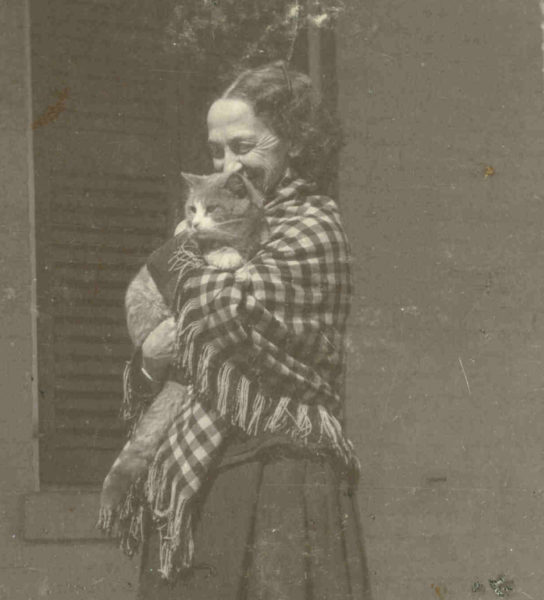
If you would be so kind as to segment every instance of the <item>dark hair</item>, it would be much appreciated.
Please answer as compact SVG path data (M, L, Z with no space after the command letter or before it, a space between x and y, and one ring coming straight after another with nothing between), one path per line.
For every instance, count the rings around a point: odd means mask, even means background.
M336 118L325 108L313 90L310 78L305 74L289 69L282 60L242 72L226 90L221 97L244 100L251 105L256 116L264 120L271 129L280 137L289 141L296 147L300 148L300 152L291 161L294 168L299 175L317 181L323 173L329 171L330 162L341 145L341 130Z

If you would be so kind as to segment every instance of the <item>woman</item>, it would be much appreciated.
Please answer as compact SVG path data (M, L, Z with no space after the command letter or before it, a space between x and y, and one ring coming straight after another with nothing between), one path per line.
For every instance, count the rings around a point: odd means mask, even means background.
M159 572L159 539L147 517L138 599L229 600L325 600L370 599L368 581L350 480L338 459L322 441L326 436L323 431L310 443L302 443L279 426L249 436L244 427L228 437L220 460L208 474L203 489L199 490L198 517L194 523L194 553L193 568L173 583L165 582ZM319 174L335 145L332 122L316 104L308 77L299 73L287 71L282 62L243 72L211 107L208 114L208 137L215 171L243 173L266 196L265 211L269 220L279 219L295 204L301 219L313 214L327 215L319 206L331 207L331 200L309 195L312 187L294 178L293 172L309 177ZM175 357L176 326L173 319L165 321L148 336L142 347L142 371L149 379L160 381ZM336 386L341 378L341 351L327 350L330 361L321 360L312 372L322 389ZM347 248L342 233L334 238L333 249L347 266ZM347 314L347 284L337 291L343 303L338 310ZM332 328L318 339L330 340L339 333ZM309 295L318 294L311 280L305 283ZM325 216L322 232L333 230ZM285 300L286 306L297 299ZM312 395L304 388L305 398Z

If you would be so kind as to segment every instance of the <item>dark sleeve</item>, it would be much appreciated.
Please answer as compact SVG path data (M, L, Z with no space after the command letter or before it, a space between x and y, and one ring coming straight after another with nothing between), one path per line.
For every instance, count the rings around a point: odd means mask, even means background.
M148 259L146 264L150 274L168 306L171 307L173 303L175 288L175 280L170 269L170 261L176 250L179 242L176 237L170 239L164 244L152 253Z
M198 256L200 255L199 249L196 243L191 241L185 230L169 240L151 254L146 264L150 274L168 306L172 309L174 306L174 302L178 280L177 271L172 269L172 262L175 258L177 252L182 245L190 251L193 255Z
M126 364L124 376L123 418L127 421L131 421L138 416L146 405L150 403L162 387L162 383L152 382L142 373L142 353L141 346L135 349L131 358Z

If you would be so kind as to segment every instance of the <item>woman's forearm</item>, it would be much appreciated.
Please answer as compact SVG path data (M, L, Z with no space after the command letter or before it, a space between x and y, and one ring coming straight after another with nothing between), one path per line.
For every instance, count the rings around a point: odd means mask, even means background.
M150 333L164 321L173 316L149 272L147 266L144 265L129 285L125 298L126 317L128 330L131 340L136 347L141 346Z

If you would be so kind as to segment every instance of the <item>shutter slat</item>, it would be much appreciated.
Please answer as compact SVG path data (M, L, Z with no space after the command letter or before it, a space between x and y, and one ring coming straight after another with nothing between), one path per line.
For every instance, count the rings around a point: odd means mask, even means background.
M141 256L145 256L146 250L150 251L160 245L162 238L156 234L150 239L150 235L119 231L102 232L86 231L83 237L81 231L72 231L65 229L57 228L54 233L54 246L59 247L91 248L97 250L135 252Z
M125 322L125 314L122 305L116 297L115 302L106 302L101 304L93 300L92 302L73 302L69 304L53 304L50 312L54 319L73 319L85 322L91 327L96 323L100 324Z
M105 357L99 359L95 357L78 360L71 360L62 356L58 356L55 365L57 375L68 375L73 376L84 375L82 376L91 375L98 377L104 375L115 375L121 378L123 370L123 365L121 362L117 363L113 363Z
M100 263L89 265L83 262L71 263L61 263L57 262L55 265L55 278L58 278L59 283L70 282L79 287L85 287L89 288L95 284L100 285L104 284L119 289L125 290L128 283L127 270L124 265L111 265Z
M80 215L74 212L72 221L65 219L65 215L60 216L52 220L54 234L62 232L81 236L85 239L88 232L95 232L98 230L100 235L109 236L117 238L121 235L140 235L145 238L149 236L159 236L162 230L161 224L154 222L144 222L136 220L127 219L126 223L113 222L110 220L98 218L95 219L100 222L96 224L89 219L80 218Z
M158 23L156 1L104 0L31 0L34 119L38 119L57 101L60 90L68 89L63 108L54 121L37 128L34 137L36 180L36 221L38 225L38 365L42 398L40 432L40 472L42 482L58 484L99 484L125 441L125 426L119 415L123 392L122 371L133 351L126 327L124 296L129 283L152 251L162 244L169 228L172 187L169 178L173 172L172 150L179 144L171 116L180 101L170 93L175 87L168 83L178 77L163 51L163 25Z
M113 211L101 211L92 207L79 207L75 205L71 210L57 210L52 223L56 230L61 228L66 231L76 230L85 233L90 229L103 231L107 234L111 232L116 233L143 233L147 235L160 235L165 227L165 218L164 214L133 215L129 209L126 214L117 214Z
M55 384L55 388L57 392L55 395L57 401L69 398L76 398L81 405L78 398L90 395L97 399L101 397L110 397L115 396L117 404L119 399L119 395L122 389L122 384L117 374L113 376L104 375L97 379L94 375L86 378L80 375L78 377L70 378L66 376L57 378ZM88 402L91 409L94 405L93 402Z
M142 117L135 116L131 117L123 114L115 113L109 114L105 111L101 113L97 112L83 111L79 109L66 109L63 114L63 118L59 122L56 128L58 131L63 130L72 131L76 126L79 132L93 132L104 131L110 133L126 134L152 137L156 136L159 128L164 127L164 123L160 118Z
M130 211L138 210L142 217L164 217L164 211L167 206L167 199L163 193L139 192L128 190L105 190L82 187L78 189L66 189L57 191L51 206L53 211L70 211L81 210L87 213L98 211L108 214L130 217Z
M81 439L73 439L62 445L58 445L54 442L42 441L40 448L40 473L42 481L54 483L58 485L90 485L97 486L113 462L122 444L114 441L106 443L102 440L100 444L93 440L87 445L81 443ZM77 442L78 446L70 445Z
M116 357L121 360L127 357L127 344L112 343L89 337L87 340L72 341L68 338L62 338L62 343L58 343L55 349L55 355L61 359L65 357L70 357L74 363L90 359L103 357L107 358Z
M88 424L81 423L81 427L76 430L66 430L59 426L55 441L55 450L60 450L64 449L70 451L75 452L79 449L114 450L112 449L120 450L123 444L123 440L124 430L119 429L105 430L101 432L98 430L91 430ZM105 474L113 462L113 455L104 472ZM92 454L88 453L87 461ZM66 424L69 426L69 420Z
M52 169L51 174L54 180L53 193L62 190L69 190L76 191L81 188L85 189L119 193L126 192L133 192L135 198L144 193L154 193L164 192L164 176L150 173L127 173L108 170L103 170L97 178L96 173L89 170L87 165L81 164L71 168L65 163L61 169Z
M129 339L126 326L123 322L118 322L109 324L97 323L93 323L92 330L93 336L101 339L114 341L120 343L126 344ZM89 333L89 323L87 320L83 322L79 321L73 322L59 321L55 320L54 325L55 333L59 338L72 339L76 337L88 337Z
M118 415L117 411L112 411L111 414L106 413L102 416L87 412L61 409L57 408L56 413L56 425L60 433L68 435L81 435L93 437L114 437L122 434L125 429L120 420L116 419Z
M118 285L113 283L107 284L103 283L92 287L87 286L83 287L80 281L76 279L66 280L55 286L51 293L51 300L56 303L65 307L75 302L80 302L84 304L106 307L115 306L118 302L122 303L125 286L121 284Z
M55 407L57 411L57 416L62 411L70 415L70 411L75 412L79 411L82 415L87 414L98 416L113 421L117 421L119 416L119 406L118 397L102 395L93 396L85 395L77 395L73 394L69 396L57 396L55 403Z
M83 245L66 247L66 246L59 245L51 247L54 264L54 268L58 265L79 263L85 265L93 266L98 264L122 267L128 272L135 274L143 262L142 257L136 256L132 253L112 250L105 250L101 248L91 247L87 247Z

